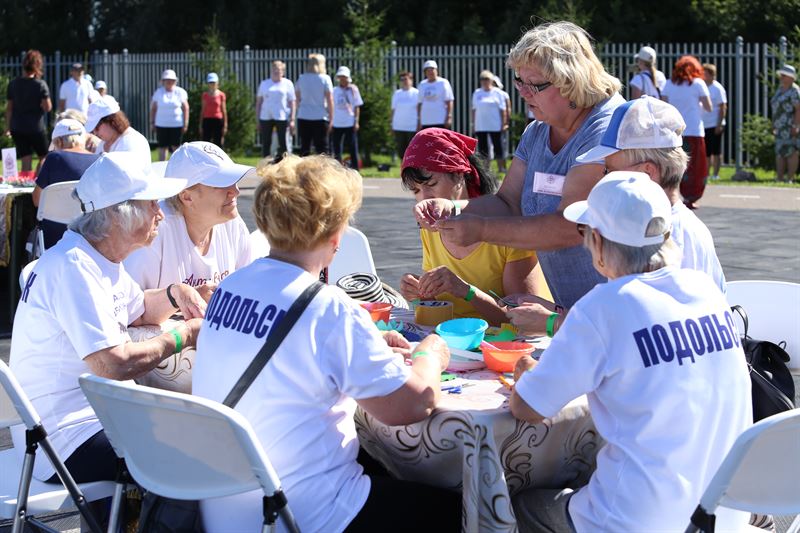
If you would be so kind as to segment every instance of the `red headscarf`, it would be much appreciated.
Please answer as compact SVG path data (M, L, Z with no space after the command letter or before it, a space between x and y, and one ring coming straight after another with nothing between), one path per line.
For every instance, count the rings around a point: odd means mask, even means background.
M402 162L401 171L408 167L423 169L431 172L454 173L462 173L466 175L471 175L473 179L465 179L469 198L480 196L480 178L477 170L468 158L475 152L478 140L447 129L437 128L428 128L418 132L413 138L406 149Z

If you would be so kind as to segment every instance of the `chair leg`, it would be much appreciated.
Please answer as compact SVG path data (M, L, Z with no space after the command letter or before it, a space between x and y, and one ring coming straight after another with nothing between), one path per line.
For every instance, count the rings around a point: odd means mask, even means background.
M285 495L281 489L277 489L272 495L265 495L262 499L262 507L264 519L262 533L266 533L270 531L274 531L276 521L280 515L281 520L282 519L287 530L292 533L299 533L299 529L291 511L287 505L287 500Z
M27 519L27 502L33 471L35 457L36 443L32 443L27 446L23 461L23 465L17 497L17 502L12 529L12 533L22 533L24 528L24 524Z
M134 483L127 469L124 459L118 458L117 463L117 473L115 490L111 505L111 513L108 525L107 533L117 533L121 524L123 507L125 504L125 495L128 483Z

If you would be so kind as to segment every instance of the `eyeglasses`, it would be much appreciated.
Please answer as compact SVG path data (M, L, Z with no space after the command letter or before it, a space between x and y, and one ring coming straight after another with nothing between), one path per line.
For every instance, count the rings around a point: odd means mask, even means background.
M552 82L546 82L538 84L531 83L523 81L519 76L515 74L514 79L514 84L518 91L522 92L524 89L533 94L537 94L543 91L552 85Z
M585 237L586 233L586 232L590 230L589 226L585 224L578 223L576 226L578 233L583 237Z

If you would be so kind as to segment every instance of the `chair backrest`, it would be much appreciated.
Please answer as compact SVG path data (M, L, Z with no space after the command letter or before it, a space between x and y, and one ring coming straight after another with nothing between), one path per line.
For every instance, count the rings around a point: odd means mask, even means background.
M800 409L794 409L764 419L755 424L739 436L704 492L700 505L710 513L720 506L762 514L785 515L800 513L800 498L798 494L798 481L800 477Z
M37 214L37 220L48 220L64 224L68 223L77 216L81 214L81 210L79 201L72 197L72 192L79 181L67 181L51 184L44 188L40 196Z
M41 423L41 420L19 383L6 363L0 360L0 428L5 428L24 423L27 428L30 429Z
M93 408L118 456L124 458L133 478L147 489L165 497L193 500L226 496L260 488L270 495L279 487L279 480L256 435L249 423L241 414L219 403L189 395L155 389L85 374L79 378L80 385Z
M727 282L727 298L730 305L741 305L747 313L749 322L749 335L756 339L774 342L786 341L786 351L791 357L788 367L795 369L800 369L800 298L800 284L785 282L757 280ZM738 321L738 316L734 314L734 318Z
M353 227L348 227L343 236L340 245L340 249L336 254L328 269L328 279L330 284L334 284L342 277L348 274L361 272L368 273L377 274L368 239L361 231Z

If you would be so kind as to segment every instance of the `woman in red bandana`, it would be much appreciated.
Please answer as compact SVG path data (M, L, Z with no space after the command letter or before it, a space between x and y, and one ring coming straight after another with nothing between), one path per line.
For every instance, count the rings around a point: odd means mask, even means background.
M537 263L535 252L480 242L467 246L458 246L444 239L441 233L422 229L420 233L423 249L423 275L405 274L401 280L401 292L406 299L436 299L454 302L454 317L481 317L496 326L507 320L505 312L489 294L490 290L499 295L518 293L534 294L550 299L549 291ZM477 140L446 129L430 128L417 132L406 150L402 164L402 180L404 188L413 192L417 202L430 198L450 198L458 210L458 201L494 193L497 188L496 178L487 170L486 163L475 153Z

